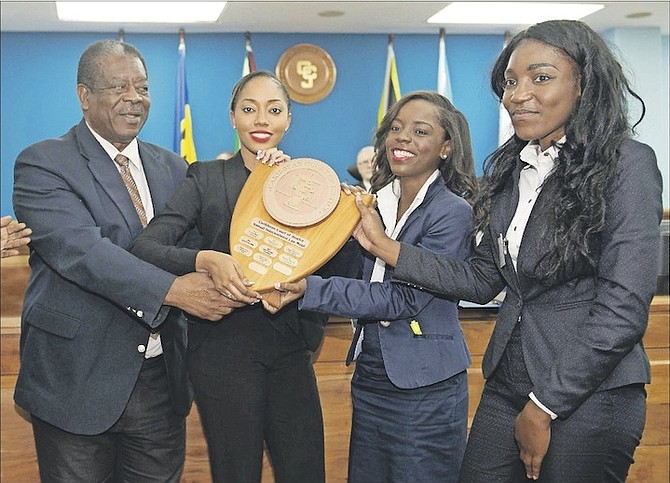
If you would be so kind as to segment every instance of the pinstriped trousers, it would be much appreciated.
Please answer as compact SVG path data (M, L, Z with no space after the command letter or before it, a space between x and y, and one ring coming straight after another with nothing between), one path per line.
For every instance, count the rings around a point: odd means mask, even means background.
M593 393L568 419L558 419L552 422L550 446L541 466L539 483L574 483L625 482L635 449L639 444L644 426L646 411L646 392L642 384ZM463 483L524 482L528 481L514 436L514 420L528 401L532 386L524 361L519 326L514 331L500 365L486 384L472 425L459 481Z

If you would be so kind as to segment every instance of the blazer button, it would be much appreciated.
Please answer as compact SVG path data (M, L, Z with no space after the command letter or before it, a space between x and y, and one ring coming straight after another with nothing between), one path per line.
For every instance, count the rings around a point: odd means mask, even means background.
M390 326L390 322L384 320L379 322L382 327L386 327L385 328Z
M137 349L139 353L144 353L146 350L146 348L144 344L141 344L137 346Z
M144 314L142 310L137 310L136 315L140 318L142 318Z

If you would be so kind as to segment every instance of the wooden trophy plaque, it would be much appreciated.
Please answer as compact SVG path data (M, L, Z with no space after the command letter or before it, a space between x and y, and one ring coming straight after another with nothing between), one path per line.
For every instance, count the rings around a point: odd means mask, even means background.
M291 282L299 280L314 272L334 256L348 240L360 219L360 215L353 195L347 195L341 191L339 179L331 167L319 160L308 158L300 158L272 166L260 163L256 166L244 185L236 204L231 223L230 240L231 256L241 264L246 276L255 283L251 288L260 293L272 304L275 282ZM365 194L362 198L367 206L372 202L374 196Z

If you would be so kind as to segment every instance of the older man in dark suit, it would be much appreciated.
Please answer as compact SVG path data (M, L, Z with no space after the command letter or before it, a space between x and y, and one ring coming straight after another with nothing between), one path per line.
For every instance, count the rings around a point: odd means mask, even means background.
M136 139L148 116L150 102L147 73L142 55L131 45L115 41L99 41L86 48L78 64L77 93L84 119L61 138L43 141L24 149L15 165L14 206L17 216L32 228L30 263L32 271L22 313L21 366L14 395L16 403L31 414L41 478L45 482L139 481L178 482L183 468L185 444L185 417L191 405L192 393L184 365L186 326L181 309L206 319L217 320L230 311L232 302L215 291L208 275L192 273L177 277L132 256L126 249L185 177L186 162L174 153Z

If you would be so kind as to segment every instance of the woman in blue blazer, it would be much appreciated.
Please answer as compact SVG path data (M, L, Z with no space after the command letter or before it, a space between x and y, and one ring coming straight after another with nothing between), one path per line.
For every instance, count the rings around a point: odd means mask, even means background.
M510 115L516 134L488 158L480 196L474 205L482 240L468 261L437 255L427 250L387 238L375 214L358 203L364 216L358 242L394 267L396 280L423 286L429 291L484 303L506 288L506 295L481 366L487 382L470 432L461 478L464 483L503 481L584 482L625 481L645 423L645 384L650 382L650 367L642 343L656 280L662 182L652 149L632 139L626 111L627 94L640 98L631 90L622 69L603 40L585 24L575 21L551 21L538 24L514 36L494 65L490 83Z
M355 335L346 361L357 360L352 386L353 415L349 456L349 483L456 481L464 451L467 431L468 397L466 369L470 363L470 356L458 321L457 300L391 283L393 270L369 255L364 258L362 280L339 277L323 278L311 276L294 284L280 284L286 303L304 294L299 309L338 315L357 319ZM476 183L468 125L463 115L445 98L437 93L420 91L402 97L386 114L375 136L374 172L371 191L377 194L378 206L389 235L408 244L419 246L438 254L463 259L470 253L473 228L472 209L468 202L474 196Z

